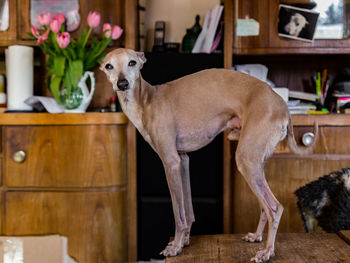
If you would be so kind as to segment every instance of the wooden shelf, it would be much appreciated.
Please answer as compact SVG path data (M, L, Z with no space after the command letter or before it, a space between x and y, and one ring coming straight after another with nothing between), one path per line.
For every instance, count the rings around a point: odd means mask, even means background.
M313 115L309 115L305 114L306 115L299 114L301 115L291 115L292 121L293 126L313 126L316 120L319 126L350 126L350 114L337 114L317 115L318 114Z
M339 54L350 54L350 48L330 47L320 48L322 47L298 48L299 47L291 48L278 48L269 47L265 48L233 48L232 51L233 55L278 55L301 54L315 55L326 54L331 54L335 55Z
M0 125L81 125L102 124L106 125L111 124L128 124L128 119L124 113L98 113L92 112L90 113L64 113L60 114L42 113L0 113Z

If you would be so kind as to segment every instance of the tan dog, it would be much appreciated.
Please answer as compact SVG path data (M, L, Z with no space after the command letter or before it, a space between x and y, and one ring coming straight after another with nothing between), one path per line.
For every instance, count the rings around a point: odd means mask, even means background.
M139 72L146 60L143 53L125 49L117 49L108 53L100 67L106 74L118 96L123 110L145 139L158 154L163 163L171 196L176 226L174 241L170 243L161 253L165 256L175 256L180 253L184 245L189 245L189 236L194 217L192 205L189 174L189 159L186 153L197 150L211 142L220 132L227 131L229 140L239 140L236 155L236 160L238 168L259 200L261 211L260 221L256 232L247 234L243 239L250 242L260 242L265 224L268 220L269 226L266 248L258 252L252 260L256 262L264 262L274 255L274 243L276 234L283 208L274 196L265 180L264 169L265 161L273 152L277 144L288 135L288 144L293 151L299 153L305 153L311 151L297 147L294 139L291 121L288 109L284 101L266 84L248 75L230 70L220 69L205 70L161 85L153 86L147 83Z

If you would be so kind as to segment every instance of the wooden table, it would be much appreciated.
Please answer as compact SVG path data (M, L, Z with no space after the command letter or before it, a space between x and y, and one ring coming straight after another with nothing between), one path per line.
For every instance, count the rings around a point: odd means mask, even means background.
M289 233L282 233L277 235L276 246L275 252L276 256L268 262L299 263L315 263L350 262L350 231L343 231L339 234L311 234ZM248 243L241 240L242 235L238 234L226 235L196 236L191 237L191 245L184 248L182 253L179 256L166 259L165 263L223 263L250 262L250 258L254 256L256 251L264 247L266 241L266 237L263 243Z

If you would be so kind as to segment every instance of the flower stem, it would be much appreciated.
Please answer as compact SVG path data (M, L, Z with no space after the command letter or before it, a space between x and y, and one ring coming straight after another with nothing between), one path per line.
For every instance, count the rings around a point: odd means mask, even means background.
M86 37L83 44L82 48L84 48L90 35L92 31L92 27L89 27L88 34L87 32Z

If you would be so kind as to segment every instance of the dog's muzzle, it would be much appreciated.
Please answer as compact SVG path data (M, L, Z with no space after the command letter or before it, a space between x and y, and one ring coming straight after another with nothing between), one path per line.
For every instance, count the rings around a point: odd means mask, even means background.
M124 91L128 89L129 87L129 83L127 79L119 79L117 83L117 86L119 90Z

